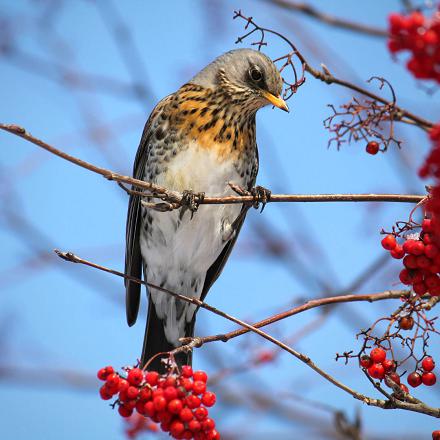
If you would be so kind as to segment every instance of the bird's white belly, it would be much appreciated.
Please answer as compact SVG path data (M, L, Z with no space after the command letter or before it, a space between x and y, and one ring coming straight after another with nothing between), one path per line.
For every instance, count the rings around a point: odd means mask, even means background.
M160 212L148 210L153 222L147 231L141 234L141 247L143 258L146 263L146 277L149 283L155 284L184 295L200 298L207 271L215 261L230 238L231 225L240 213L242 206L237 204L228 205L201 205L193 215L187 209L182 216L180 209L169 212ZM216 151L191 146L168 162L166 172L158 175L155 183L177 191L190 190L197 192L204 192L208 195L230 195L234 193L227 183L232 182L243 185L242 179L238 174L231 159L219 161ZM173 322L177 317L169 315L179 314L176 309L174 299L167 295L150 289L158 317ZM165 326L166 335L176 342L181 335L185 322L190 321L195 310L194 306L188 306L179 320L178 328Z

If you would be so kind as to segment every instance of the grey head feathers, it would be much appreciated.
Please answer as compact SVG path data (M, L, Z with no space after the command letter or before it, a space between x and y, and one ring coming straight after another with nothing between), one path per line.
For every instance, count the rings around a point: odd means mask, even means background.
M217 58L192 78L191 83L215 90L219 87L226 81L238 91L244 92L249 96L250 92L261 97L261 92L268 92L277 98L281 93L283 84L281 76L278 70L270 58L261 52L251 49L237 49L228 52L222 55Z

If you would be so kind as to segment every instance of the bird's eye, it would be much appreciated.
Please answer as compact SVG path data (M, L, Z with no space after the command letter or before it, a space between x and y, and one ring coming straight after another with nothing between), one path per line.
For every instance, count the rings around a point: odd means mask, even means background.
M259 68L255 67L252 67L249 72L249 75L252 80L256 82L260 82L263 78L263 75Z

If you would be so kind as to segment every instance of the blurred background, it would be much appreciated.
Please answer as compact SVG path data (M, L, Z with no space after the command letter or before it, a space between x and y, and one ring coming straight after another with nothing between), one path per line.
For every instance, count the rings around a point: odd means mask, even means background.
M34 135L75 156L123 174L130 174L143 126L156 101L174 91L218 55L235 47L236 38L244 33L243 23L232 19L234 9L240 8L263 26L273 28L290 38L316 68L323 62L332 73L377 92L375 85L365 83L373 75L385 76L393 85L400 105L434 122L439 118L438 98L409 75L402 61L394 62L386 49L386 38L330 26L278 1L126 1L0 0L0 122L23 125ZM127 195L113 183L58 158L8 133L0 132L0 436L4 439L124 439L124 420L99 398L96 371L104 365L132 365L140 353L145 320L128 329L125 320L123 281L119 278L60 260L52 251L57 248L123 271ZM344 293L372 293L395 287L400 263L391 260L380 245L380 230L408 217L412 205L384 203L289 204L270 204L262 214L252 209L225 271L207 296L207 302L233 315L253 322L311 298ZM434 419L420 414L367 407L333 386L294 358L278 351L263 339L248 335L227 342L208 344L195 352L194 367L208 370L219 399L212 413L223 439L333 439L356 438L345 434L336 420L341 412L350 424L359 416L362 424L362 439L423 439L440 426ZM386 154L366 155L364 143L326 147L331 136L322 125L331 112L326 104L342 105L354 95L348 90L309 78L289 102L290 115L269 107L258 113L257 132L260 156L259 184L281 193L424 193L424 183L416 176L430 145L425 134L415 127L399 126L395 136L404 141L400 151L392 146ZM335 362L335 353L360 348L356 333L399 307L397 300L378 303L358 303L308 311L265 329L302 352L341 381L367 395L380 397L355 363ZM404 9L406 1L320 1L307 2L323 12L386 31L388 13ZM236 328L229 322L202 310L198 313L197 336L221 333ZM415 391L415 396L434 406L440 406L439 385ZM275 42L263 50L274 58L288 51ZM164 433L145 433L144 438L166 438ZM269 353L273 361L262 364L255 361ZM432 341L431 355L439 355L438 341Z

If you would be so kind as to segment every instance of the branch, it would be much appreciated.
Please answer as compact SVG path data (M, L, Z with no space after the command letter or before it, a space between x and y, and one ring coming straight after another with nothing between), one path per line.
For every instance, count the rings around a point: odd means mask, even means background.
M289 10L300 12L317 20L332 26L373 36L382 38L388 36L388 31L385 29L375 27L339 18L323 12L306 3L283 0L266 0L267 2Z
M292 355L312 369L329 382L351 395L356 399L366 403L367 405L379 407L385 409L403 409L415 412L423 413L435 417L440 418L440 408L433 408L419 401L417 403L401 401L391 396L391 400L385 400L372 398L364 395L352 389L329 374L316 365L309 357L299 352L273 337L258 328L213 307L204 302L194 298L187 297L133 277L112 269L110 269L83 259L69 252L54 251L59 256L67 261L86 265L156 289L174 297L198 306L238 324L248 330L257 334L276 345L285 351ZM189 344L192 348L201 346L203 342L203 338L190 338ZM391 293L384 292L386 299ZM380 294L366 296L374 297L382 294Z
M107 179L118 182L123 189L128 193L133 193L143 197L149 197L162 199L164 203L147 203L148 207L156 210L167 211L175 209L185 205L186 201L185 195L177 191L173 191L158 185L129 177L89 163L64 152L33 136L23 128L14 124L6 124L0 123L0 129L20 137L38 146L63 159L88 170L101 175ZM273 194L266 202L382 202L418 203L426 197L421 195L385 194L326 194L304 195L282 194ZM198 204L253 204L260 201L257 195L240 195L242 196L208 197L198 200ZM123 183L132 185L138 188L149 191L148 193L128 189L123 186Z

